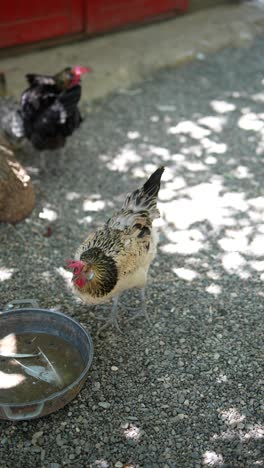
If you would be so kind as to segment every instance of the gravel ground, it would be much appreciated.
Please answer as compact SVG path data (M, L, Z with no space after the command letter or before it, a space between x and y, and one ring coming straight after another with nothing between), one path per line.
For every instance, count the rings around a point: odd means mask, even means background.
M80 321L91 333L94 340L95 354L89 378L77 398L62 410L45 418L29 422L1 422L0 447L0 467L109 467L184 468L205 466L240 467L255 467L264 465L263 448L264 426L263 365L264 194L263 189L264 167L262 163L264 141L263 38L258 38L249 48L229 49L180 68L164 71L127 92L120 92L101 102L83 105L87 114L81 129L69 142L63 171L58 171L55 158L49 160L49 174L37 173L39 161L31 156L21 156L23 163L30 168L37 192L37 206L31 218L14 228L1 225L1 308L12 299L37 298L43 307L58 309ZM83 305L73 297L69 288L69 273L62 267L89 230L95 228L122 202L124 193L136 187L160 163L166 166L160 198L162 217L159 251L150 273L148 293L148 308L153 320L152 327L144 320L127 322L128 313L121 313L120 323L123 333L119 334L109 329L97 338L96 309ZM132 306L137 297L133 291L124 300ZM52 235L46 237L48 226Z

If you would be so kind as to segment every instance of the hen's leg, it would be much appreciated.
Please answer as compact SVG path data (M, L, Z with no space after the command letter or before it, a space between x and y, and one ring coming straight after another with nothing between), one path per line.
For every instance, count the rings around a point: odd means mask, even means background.
M63 169L65 165L66 149L67 148L63 147L58 151L58 167L60 171L60 173Z
M51 157L50 172L54 175L60 175L63 170L65 166L65 147L61 147L61 148L52 151L50 157Z
M127 309L132 311L133 312L133 316L128 320L131 321L139 317L144 317L150 324L151 322L147 311L146 300L145 288L141 288L140 291L141 307L139 308L130 307L126 307Z
M41 171L46 172L48 171L48 166L47 161L49 158L53 158L52 159L53 164L51 164L50 170L56 174L57 173L61 173L62 170L64 166L65 158L65 147L63 147L58 150L54 151L49 150L45 150L40 152L40 165ZM54 164L55 161L56 167L53 169L52 167Z
M41 151L40 154L39 158L40 160L40 167L41 171L46 172L47 172L47 163L48 151Z
M115 296L112 300L112 307L110 315L108 315L104 317L97 317L98 320L102 320L105 321L105 324L99 328L97 334L100 334L101 331L111 326L115 327L120 333L121 331L117 320L118 314L118 306L119 296Z

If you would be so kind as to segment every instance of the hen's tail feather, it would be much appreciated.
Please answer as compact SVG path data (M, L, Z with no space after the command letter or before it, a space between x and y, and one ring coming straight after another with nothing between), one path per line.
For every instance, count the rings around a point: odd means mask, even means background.
M55 81L53 77L52 76L40 75L32 73L29 73L25 75L27 81L30 86L43 85L51 85L51 86L55 85Z
M125 202L124 207L126 209L130 208L134 211L138 211L144 209L148 210L150 212L156 212L157 197L160 189L160 183L161 177L164 171L164 167L160 167L153 173L145 183L142 188L136 190L129 195L128 196Z
M161 177L164 171L164 167L160 167L154 172L141 188L136 190L127 196L123 205L122 209L109 219L106 223L108 227L121 230L127 227L133 227L142 231L146 227L144 234L149 234L149 229L154 219L160 216L157 206L157 198L160 187L160 183Z
M146 196L147 197L156 198L160 189L160 180L165 168L163 166L159 168L149 177L149 178L143 186L142 191L142 197Z

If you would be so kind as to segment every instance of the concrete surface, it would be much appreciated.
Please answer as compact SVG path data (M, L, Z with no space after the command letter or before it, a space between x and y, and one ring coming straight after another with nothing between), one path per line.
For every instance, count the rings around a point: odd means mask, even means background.
M200 11L204 9L212 8L220 5L229 4L230 6L230 0L190 0L189 11L189 12L193 13L195 11Z
M149 74L160 69L177 65L192 59L199 53L207 54L229 45L248 44L264 27L264 9L255 4L243 4L238 6L230 5L225 5L191 14L177 17L173 19L123 32L111 34L105 36L65 45L1 60L1 67L7 73L10 92L18 97L25 86L24 75L28 72L36 72L50 74L69 64L89 64L95 72L83 81L83 98L89 100L103 97L115 90L139 82Z

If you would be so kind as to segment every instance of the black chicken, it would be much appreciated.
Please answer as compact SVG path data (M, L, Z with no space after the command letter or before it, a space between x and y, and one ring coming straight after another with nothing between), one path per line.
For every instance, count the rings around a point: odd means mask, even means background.
M65 146L66 140L80 124L82 120L79 110L77 106L81 96L81 88L80 81L83 74L91 71L88 67L76 66L72 68L68 67L53 76L49 76L33 74L27 74L26 76L29 86L21 95L20 107L10 99L2 98L3 103L2 107L5 112L0 112L0 126L4 134L10 143L15 146L21 142L30 141L34 148L40 151L42 165L44 166L44 155L46 151L61 149ZM5 76L4 73L0 73L0 95L3 88L3 95L6 90Z
M87 67L76 66L72 68L68 67L54 76L48 76L32 74L27 74L26 77L30 87L24 91L21 97L21 115L23 123L25 137L30 140L35 149L42 151L58 149L64 147L67 137L71 135L80 124L82 120L79 110L77 106L81 96L81 92L80 79L82 74L91 71Z

